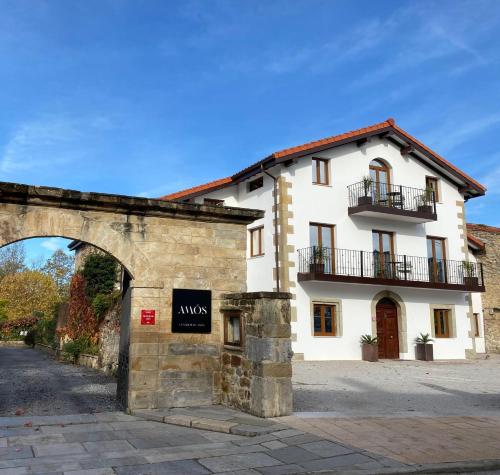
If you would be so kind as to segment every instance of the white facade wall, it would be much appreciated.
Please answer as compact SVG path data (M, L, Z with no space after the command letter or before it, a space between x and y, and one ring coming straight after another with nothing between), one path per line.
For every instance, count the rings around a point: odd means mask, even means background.
M372 251L372 230L390 231L394 233L395 254L427 257L426 235L446 238L446 259L463 261L466 257L463 251L464 243L458 226L462 223L457 202L464 202L457 187L413 158L401 156L399 147L384 139L373 138L365 145L348 144L298 159L296 163L288 167L275 166L269 171L276 176L281 173L291 185L292 204L288 209L294 213L290 223L295 231L288 241L296 250L309 247L309 222L334 225L335 248ZM297 335L292 349L309 360L361 359L359 339L362 334L372 333L372 301L374 296L385 289L398 295L405 305L407 331L405 336L407 351L400 353L400 358L415 359L414 340L420 333L432 333L431 305L453 306L455 332L452 338L435 339L434 354L437 359L465 358L465 350L474 347L469 335L470 323L467 314L469 309L465 292L398 287L386 287L368 284L347 284L328 282L297 282L299 264L297 251L288 257L296 264L290 269L290 280L296 282L296 287L290 290L297 296L291 304L297 308L297 321L292 323L292 332ZM418 224L394 219L371 218L359 216L348 216L348 186L361 181L369 172L369 163L375 159L383 159L391 168L391 183L421 189L426 187L425 176L433 176L439 179L439 202L437 206L438 221ZM248 181L197 197L195 202L202 202L204 197L224 199L225 205L263 209L266 217L248 227L265 224L265 256L248 259L248 291L275 289L273 275L274 262L273 227L273 180L264 175L264 188L248 193L247 188ZM340 335L335 337L313 336L311 302L327 302L332 300L340 302L341 310ZM312 156L329 159L330 185L312 185ZM484 348L484 339L476 338L476 349Z
M473 313L478 313L478 328L479 336L475 336L475 344L477 353L485 353L486 351L485 347L484 328L483 312L482 297L481 293L475 292L470 294L471 298L472 308ZM475 256L469 251L469 258L471 262L477 262Z

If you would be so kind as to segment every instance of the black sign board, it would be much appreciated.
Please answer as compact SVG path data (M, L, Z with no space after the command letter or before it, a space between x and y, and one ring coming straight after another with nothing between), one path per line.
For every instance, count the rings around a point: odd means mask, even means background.
M173 289L172 310L172 333L211 333L211 290Z

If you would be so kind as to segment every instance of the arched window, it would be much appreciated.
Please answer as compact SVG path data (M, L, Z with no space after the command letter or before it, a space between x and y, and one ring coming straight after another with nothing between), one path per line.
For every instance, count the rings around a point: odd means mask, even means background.
M376 182L386 184L390 184L390 170L387 164L380 160L376 159L371 161L369 167L370 171L370 175L373 181Z
M369 172L373 181L372 190L374 202L380 205L388 205L388 197L387 193L391 191L390 176L390 168L386 163L378 159L370 161Z

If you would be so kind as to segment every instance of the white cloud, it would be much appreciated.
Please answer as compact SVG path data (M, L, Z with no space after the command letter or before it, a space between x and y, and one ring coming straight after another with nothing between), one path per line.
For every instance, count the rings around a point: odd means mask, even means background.
M64 116L47 115L41 118L24 122L16 127L4 147L3 152L0 156L0 171L4 174L11 174L21 171L31 170L35 171L48 168L52 169L83 157L94 136L112 128L114 123L106 116L80 117L76 118Z
M454 119L446 121L439 127L434 127L432 131L424 135L424 141L430 144L434 147L438 149L441 153L448 152L465 143L475 138L500 123L500 112L486 115L482 117L474 117L468 114L466 119L460 114L448 114Z
M40 246L53 252L59 249L64 249L66 246L65 242L64 242L59 238L52 237L41 242Z

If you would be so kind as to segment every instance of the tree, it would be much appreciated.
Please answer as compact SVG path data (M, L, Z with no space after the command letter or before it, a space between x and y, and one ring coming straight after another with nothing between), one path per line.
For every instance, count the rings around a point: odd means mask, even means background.
M42 272L50 276L54 280L61 298L67 298L69 291L69 287L74 265L74 257L67 254L62 250L58 248L52 255L41 269Z
M17 242L4 247L0 249L0 280L7 275L25 271L26 267L25 263L26 253L25 247L23 242Z
M36 312L40 312L46 315L51 315L60 299L55 282L51 277L43 273L35 271L25 271L6 275L0 282L0 301L5 301L5 313L8 320L12 320L33 315Z

